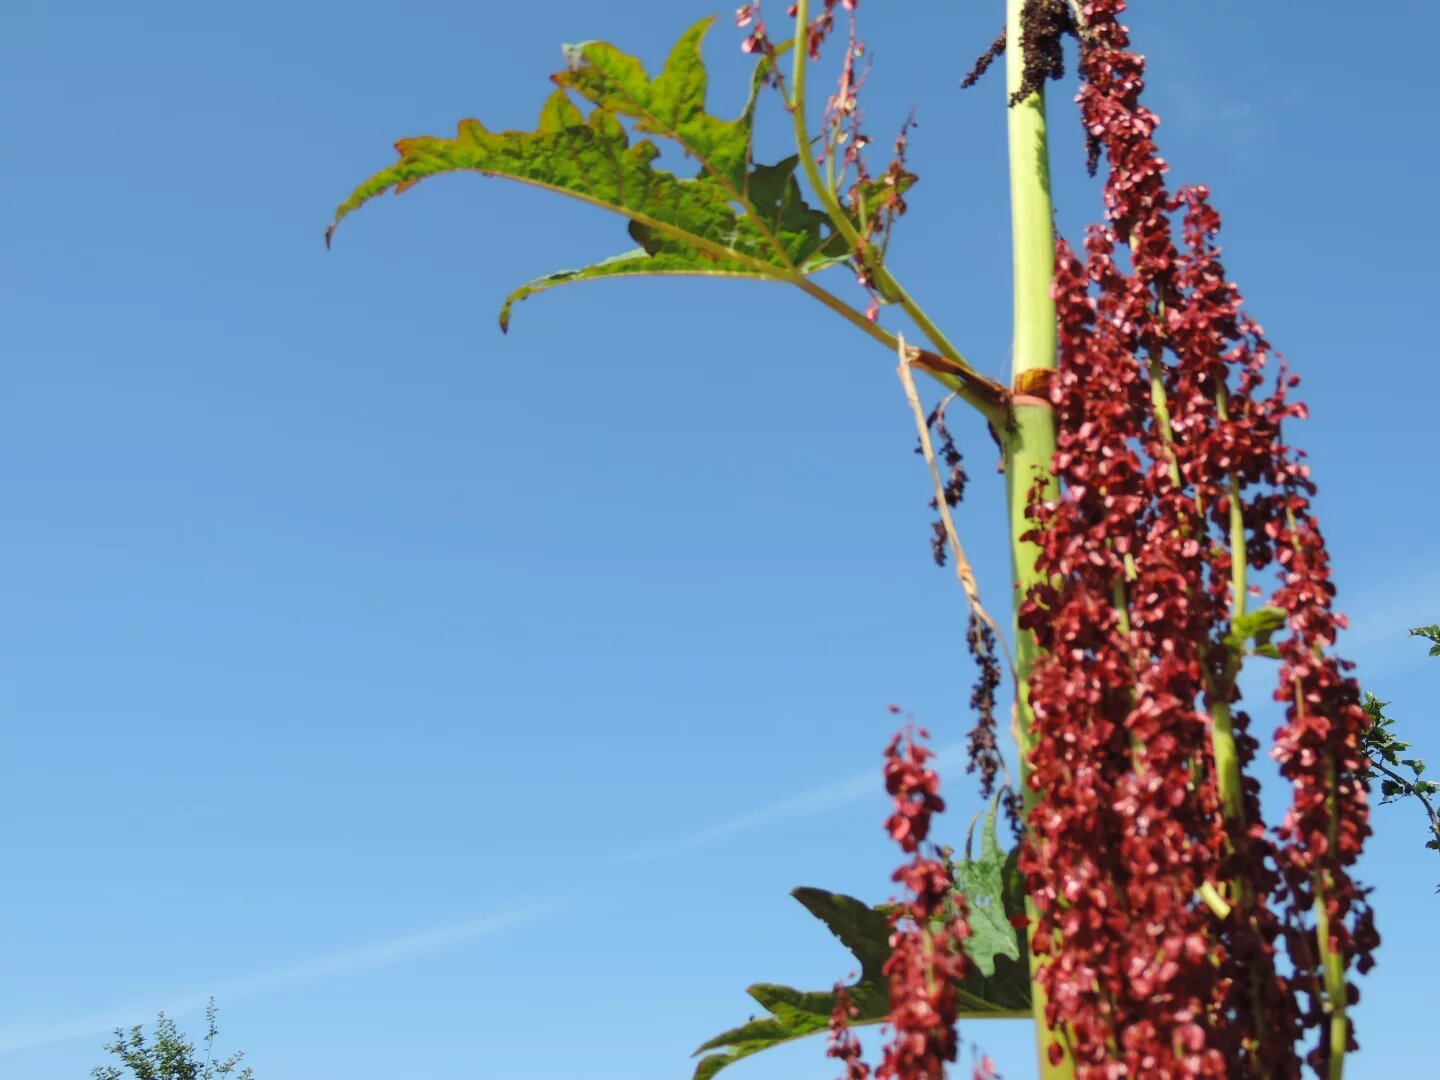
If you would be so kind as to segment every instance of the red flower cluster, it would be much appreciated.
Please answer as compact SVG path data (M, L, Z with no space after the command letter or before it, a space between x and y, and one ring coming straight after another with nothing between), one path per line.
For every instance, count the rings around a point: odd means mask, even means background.
M869 1080L870 1068L862 1059L862 1045L850 1027L850 1021L859 1015L859 1009L850 1002L844 984L837 983L835 989L836 1003L830 1020L827 1056L842 1061L846 1069L842 1080Z
M912 859L896 871L892 879L903 884L910 897L892 916L891 955L883 969L889 980L891 1037L875 1075L878 1080L944 1080L946 1062L956 1060L958 1045L956 1025L958 1010L956 985L969 971L962 943L970 935L965 898L956 891L951 875L942 861L926 855L920 847L928 835L932 815L945 809L936 772L927 765L934 753L916 741L912 730L896 736L886 751L885 782L895 808L885 825L889 834ZM929 738L922 728L920 738Z
M833 29L834 21L834 10L838 2L845 10L853 12L858 5L858 0L823 0L824 11L812 21L806 30L807 51L811 59L819 59L820 49L825 39ZM796 5L792 4L787 11L787 15L793 19L797 11Z
M749 32L740 46L744 53L766 52L771 48L766 29L761 13L759 0L754 0L737 8L735 15L736 25L743 29L749 28Z
M912 859L894 873L893 880L903 884L910 897L898 905L891 916L890 956L883 969L889 983L890 1009L887 1019L890 1037L874 1080L945 1080L945 1063L957 1060L958 985L970 972L963 944L970 934L965 896L957 891L947 863L921 850L929 834L932 816L945 810L937 775L927 762L935 755L914 736L928 740L928 732L909 726L887 746L884 777L894 808L885 825L890 835ZM836 1003L831 1017L828 1055L845 1063L844 1080L869 1080L871 1068L863 1062L861 1046L848 1025L857 1013L841 984L836 984ZM902 710L891 705L891 714Z
M1085 128L1107 157L1106 224L1090 230L1084 263L1061 241L1055 283L1062 365L1052 392L1059 447L1053 465L1064 494L1029 506L1043 579L1022 608L1021 621L1044 651L1029 680L1036 738L1030 782L1036 798L1021 864L1040 915L1032 937L1052 1028L1063 1032L1081 1077L1296 1075L1295 1040L1327 1015L1310 908L1317 882L1329 907L1333 947L1364 970L1376 939L1349 870L1368 831L1358 740L1367 721L1341 663L1326 656L1337 627L1323 541L1309 512L1307 471L1281 440L1281 421L1304 414L1284 393L1295 382L1282 371L1273 391L1261 392L1269 347L1225 275L1213 243L1220 222L1202 187L1169 194L1153 134L1158 119L1139 103L1145 66L1118 20L1125 0L1087 0L1079 101ZM1292 704L1274 752L1295 791L1278 847L1265 836L1255 781L1239 779L1257 750L1243 713L1230 716L1239 661L1230 630L1246 594L1231 556L1257 570L1280 568L1273 603L1286 613L1280 696ZM1285 937L1294 974L1277 973L1275 941ZM1311 1007L1300 1009L1295 990L1311 991ZM1173 216L1181 216L1181 245L1174 240ZM1129 247L1128 270L1116 252Z
M834 10L837 5L852 13L858 5L859 0L823 0L823 11L809 23L805 30L807 53L811 59L819 59L821 46L834 27ZM742 44L742 51L749 53L764 49L768 44L764 24L760 17L760 0L751 0L736 10L736 20L738 27L745 28L754 23L754 29ZM785 12L788 18L795 19L798 6L792 3Z

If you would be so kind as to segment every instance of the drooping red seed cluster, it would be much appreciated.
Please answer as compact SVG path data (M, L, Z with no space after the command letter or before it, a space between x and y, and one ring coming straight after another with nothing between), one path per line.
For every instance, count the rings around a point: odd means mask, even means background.
M938 774L928 764L934 753L919 740L928 739L928 733L909 724L886 748L884 778L893 808L885 829L910 858L891 878L904 886L908 895L891 913L890 955L883 968L889 987L888 1040L874 1080L945 1080L945 1064L958 1059L958 985L971 972L963 944L970 934L966 898L957 890L950 866L935 845L927 843L933 815L945 810ZM841 983L835 984L836 1003L830 1019L828 1056L840 1060L846 1069L842 1080L867 1080L872 1075L849 1023L858 1014ZM902 711L891 705L892 715Z
M1296 381L1284 373L1264 392L1268 345L1224 273L1213 241L1220 223L1203 187L1170 194L1153 136L1158 119L1139 102L1145 69L1119 20L1125 0L1085 2L1081 116L1106 158L1105 224L1089 231L1084 262L1062 241L1054 281L1062 364L1052 392L1059 448L1053 463L1062 495L1030 504L1043 580L1022 607L1021 622L1044 651L1029 680L1036 732L1030 783L1036 799L1020 864L1040 914L1031 945L1048 960L1040 972L1052 1029L1062 1030L1080 1076L1293 1076L1300 1069L1294 1042L1327 1017L1311 908L1317 882L1329 907L1334 947L1363 971L1376 940L1360 890L1348 873L1368 832L1358 739L1367 721L1343 664L1327 655L1338 627L1323 540L1310 514L1308 470L1281 439L1281 422L1304 414L1284 393ZM1237 558L1280 575L1272 603L1286 613L1279 697L1290 704L1274 753L1293 788L1293 806L1274 844L1261 823L1257 783L1218 772L1215 746L1225 733L1213 718L1238 699L1235 650L1226 642L1236 602L1229 544L1234 498L1246 538ZM1244 713L1233 715L1235 760L1242 771L1257 752ZM1275 941L1285 939L1293 972L1279 972ZM1232 908L1203 901L1207 889Z
M850 1001L844 983L837 983L835 987L836 1003L830 1019L827 1056L842 1061L845 1071L841 1080L869 1080L871 1069L863 1060L863 1049L860 1041L849 1025L859 1014L859 1009Z
M956 1061L958 1049L957 1020L958 1010L957 983L965 978L969 964L962 945L970 933L965 897L956 891L953 879L943 860L932 856L922 847L929 833L932 815L945 809L939 791L939 777L928 763L934 753L915 738L928 738L926 731L909 728L893 740L886 751L885 784L895 806L885 828L911 859L897 870L892 879L903 885L909 896L892 915L891 955L884 967L890 990L890 1038L875 1074L877 1080L945 1080L945 1063Z

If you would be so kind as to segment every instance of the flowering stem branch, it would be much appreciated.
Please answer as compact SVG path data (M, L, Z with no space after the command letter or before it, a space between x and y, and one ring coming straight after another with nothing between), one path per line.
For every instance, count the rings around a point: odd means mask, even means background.
M1228 695L1238 673L1240 658L1232 653L1220 686L1211 686L1211 742L1215 763L1217 787L1223 811L1236 837L1243 834L1245 826L1242 774ZM1229 519L1232 567L1232 620L1244 614L1246 591L1245 529L1237 479L1231 475ZM1173 447L1174 435L1163 379L1163 367L1158 355L1151 354L1148 363L1152 405L1158 430L1167 452L1170 480L1178 488L1184 484ZM1225 386L1217 388L1217 412L1221 421L1228 420L1228 403ZM1244 903L1247 899L1245 882L1236 880L1232 897ZM1209 897L1203 897L1212 909L1219 910Z
M878 253L866 243L842 207L835 193L820 174L811 146L806 117L806 90L808 51L808 0L797 0L795 7L795 35L793 49L792 94L789 102L797 150L806 176L836 229L872 276L883 297L896 301L943 357L972 375L976 375L966 359L884 265Z
M1051 292L1055 252L1044 92L1035 92L1008 108L1008 129L1013 259L1013 385L1022 386L1031 372L1049 373L1057 369L1056 312ZM1033 529L1026 513L1033 488L1038 484L1044 498L1054 497L1059 489L1050 465L1056 449L1055 419L1048 400L1026 395L1013 403L1011 423L1002 430L1016 611L1040 576L1037 564L1038 546L1022 537ZM1047 1021L1047 1000L1037 977L1043 961L1031 948L1032 1010L1036 1025L1037 1062L1042 1080L1067 1080L1076 1074L1065 1031L1052 1031ZM1021 630L1016 622L1015 635L1017 678L1015 733L1020 752L1021 788L1028 808L1036 798L1027 781L1033 721L1028 682L1039 649L1031 632ZM1007 0L1006 100L1023 85L1022 0ZM1033 901L1026 900L1032 927L1037 923ZM1050 1056L1053 1045L1063 1051L1053 1063Z

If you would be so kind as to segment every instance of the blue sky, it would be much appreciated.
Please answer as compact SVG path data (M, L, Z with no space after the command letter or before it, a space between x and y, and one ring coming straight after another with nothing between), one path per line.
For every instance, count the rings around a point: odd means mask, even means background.
M805 883L885 900L892 866L878 768L897 700L952 745L969 725L961 595L927 555L927 483L889 355L804 298L775 286L684 281L591 284L528 300L503 338L493 318L504 293L527 278L625 249L624 223L595 210L475 176L442 179L363 209L326 253L320 238L334 206L408 134L447 133L467 114L498 128L530 125L566 42L604 36L654 62L704 8L650 0L616 4L109 4L33 2L10 11L0 46L9 135L0 145L4 326L0 370L0 716L0 854L11 882L0 898L0 1077L45 1080L88 1076L109 1028L172 1011L193 1034L206 996L218 996L223 1043L244 1048L260 1079L531 1076L683 1080L694 1045L756 1011L742 987L758 979L825 987L851 960L785 893ZM1440 571L1435 560L1433 254L1433 5L1395 2L1382 60L1358 41L1351 5L1326 0L1292 12L1226 0L1202 5L1142 4L1132 18L1175 179L1209 183L1226 218L1226 261L1270 335L1303 376L1313 418L1296 438L1311 451L1359 672L1440 765L1433 701L1440 669L1403 630L1440 619ZM921 177L894 251L896 270L970 357L993 374L1008 366L1008 251L999 82L961 95L957 81L1001 19L994 3L863 5L874 68L866 107L877 142L918 105L911 163ZM1364 877L1374 884L1385 943L1358 1013L1364 1047L1352 1074L1376 1077L1430 1057L1440 866L1409 807L1381 807ZM973 491L959 519L984 587L999 602L1007 572L991 443L968 426ZM1098 212L1066 90L1054 95L1056 202L1070 237ZM735 1080L832 1077L818 1041L737 1065ZM1012 1080L1032 1075L1024 1023L965 1026ZM738 108L745 65L724 22L710 41L716 112ZM976 801L961 768L947 769L957 839Z

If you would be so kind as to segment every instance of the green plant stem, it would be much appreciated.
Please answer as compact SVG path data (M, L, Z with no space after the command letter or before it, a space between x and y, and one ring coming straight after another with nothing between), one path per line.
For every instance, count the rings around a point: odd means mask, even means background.
M1237 477L1232 473L1229 477L1229 519L1232 571L1232 620L1244 614L1246 605L1246 583L1247 563L1244 518ZM1229 422L1227 389L1223 383L1217 387L1216 396L1217 415L1220 421Z
M1051 297L1055 252L1044 93L1034 93L1008 109L1008 130L1013 252L1013 317L1012 370L1015 381L1030 372L1056 370L1057 362L1055 303ZM1032 490L1038 484L1043 498L1054 498L1059 488L1050 466L1057 446L1054 419L1049 402L1028 396L1014 403L1012 423L1002 431L1016 611L1041 576L1037 563L1039 547L1022 536L1033 529L1026 512ZM1052 1032L1046 1020L1047 1001L1037 977L1043 962L1031 949L1032 1010L1036 1027L1037 1064L1041 1080L1069 1080L1076 1075L1065 1031ZM1028 782L1028 757L1034 741L1028 682L1039 650L1033 636L1015 626L1016 676L1015 734L1020 751L1021 788L1028 808L1037 799ZM1018 91L1023 79L1022 0L1007 0L1006 99ZM1054 1040L1066 1051L1057 1064L1052 1064L1048 1052ZM1026 899L1033 932L1037 914L1032 900Z
M1320 952L1325 990L1329 1005L1329 1058L1327 1080L1343 1080L1344 1063L1349 1041L1345 959L1333 945L1328 909L1328 895L1329 875L1323 870L1315 875L1315 893L1316 937ZM1335 852L1338 838L1337 771L1333 752L1327 760L1329 795L1329 821L1328 836L1330 851ZM1296 692L1296 707L1303 713L1303 698L1297 683Z
M1344 961L1330 945L1329 917L1326 907L1326 890L1323 882L1317 877L1315 907L1317 923L1316 936L1320 940L1326 995L1330 1002L1329 1041L1329 1066L1326 1080L1343 1080L1344 1062L1348 1045L1348 1022L1346 1017Z
M1241 658L1237 652L1230 655L1220 687L1211 687L1212 744L1215 760L1217 784L1223 810L1233 829L1233 836L1242 836L1246 826L1241 770L1229 700L1230 689L1239 673ZM1229 478L1229 534L1231 562L1231 623L1245 614L1247 590L1247 565L1245 526L1238 480L1233 474ZM1229 421L1227 391L1223 384L1216 389L1217 415L1221 421ZM1236 896L1242 903L1248 902L1247 889L1237 883Z
M1152 352L1148 362L1148 371L1152 406L1167 453L1170 479L1173 485L1178 489L1184 485L1173 447L1173 432L1167 398L1163 381L1163 369L1159 356Z

